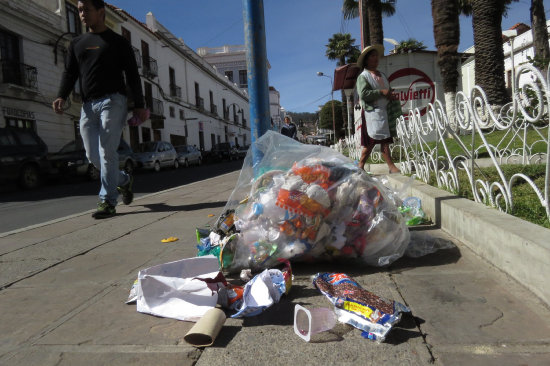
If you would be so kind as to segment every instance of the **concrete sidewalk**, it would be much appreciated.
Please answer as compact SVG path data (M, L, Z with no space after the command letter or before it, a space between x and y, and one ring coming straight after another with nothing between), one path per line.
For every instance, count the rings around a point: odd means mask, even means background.
M0 365L17 365L276 365L298 364L305 365L425 365L430 363L450 365L548 365L550 358L550 311L546 305L524 287L439 228L423 227L423 234L453 241L456 246L418 259L402 258L386 269L337 263L295 264L293 269L295 277L290 294L260 316L244 319L228 319L213 347L204 349L195 349L184 342L183 337L193 324L136 313L135 305L125 305L129 290L139 270L150 266L196 255L195 228L213 221L209 214L219 215L236 183L239 171L138 199L130 206L119 206L117 217L100 221L93 220L88 213L0 237ZM314 343L305 343L292 332L294 304L328 307L329 303L311 284L310 276L321 271L346 272L367 289L381 296L402 302L411 308L413 314L404 316L385 343L379 344L362 338L358 330L343 324L317 337ZM161 238L179 236L179 241L161 244Z

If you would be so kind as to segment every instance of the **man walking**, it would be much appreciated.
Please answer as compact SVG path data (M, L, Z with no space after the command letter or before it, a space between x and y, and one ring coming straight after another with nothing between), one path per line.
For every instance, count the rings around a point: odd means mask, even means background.
M53 110L62 115L65 102L78 78L83 99L80 123L80 131L88 159L101 173L101 186L97 211L91 215L97 219L114 216L119 191L122 195L124 204L130 204L133 199L132 185L134 177L120 170L117 151L127 116L127 105L125 79L130 88L135 104L134 115L143 121L147 118L143 98L141 82L133 52L128 41L105 26L105 6L103 0L78 0L79 15L83 24L88 27L89 32L76 37L71 41L57 99L53 103Z

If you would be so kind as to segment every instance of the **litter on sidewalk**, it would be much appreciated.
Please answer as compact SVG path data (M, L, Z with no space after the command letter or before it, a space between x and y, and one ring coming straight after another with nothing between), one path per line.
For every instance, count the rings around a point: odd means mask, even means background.
M386 266L402 256L409 242L409 232L403 216L380 182L359 169L352 161L332 149L316 145L305 145L271 131L256 140L254 149L262 158L252 166L252 158L245 159L238 182L212 231L219 237L200 237L199 255L209 253L218 255L223 271L238 272L244 269L260 270L273 267L281 258L293 261L324 261L337 258L351 259L356 258L370 265Z
M378 296L362 288L357 282L347 275L343 273L318 273L313 280L313 285L324 295L325 295L334 306L338 321L349 324L365 332L367 337L380 342L384 341L387 334L395 324L399 322L401 318L401 313L406 312L411 312L409 308L402 304L394 301L389 301Z
M262 158L252 166L252 159L247 155L238 181L222 213L212 227L196 229L197 257L158 265L139 271L128 301L136 301L139 312L197 323L184 339L197 347L211 346L225 321L225 312L233 312L232 318L257 316L289 293L292 285L291 261L321 262L340 258L349 261L356 259L368 265L387 266L405 254L416 257L449 247L445 242L414 234L412 242L407 224L424 218L419 199L414 197L402 198L387 188L379 179L359 170L351 160L328 148L315 145L304 145L273 132L268 132L256 141L253 147ZM333 305L334 309L322 308L308 309L299 305L295 307L294 332L308 342L311 335L332 329L338 320L362 330L365 338L383 342L391 329L409 309L398 302L385 300L366 290L344 273L317 273L312 283ZM223 273L239 273L243 285L228 283ZM163 242L179 240L168 236Z

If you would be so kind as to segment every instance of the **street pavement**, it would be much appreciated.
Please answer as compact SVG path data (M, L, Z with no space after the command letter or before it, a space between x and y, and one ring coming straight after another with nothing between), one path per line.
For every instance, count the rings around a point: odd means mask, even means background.
M455 246L420 258L402 258L385 269L350 263L293 264L294 279L290 294L259 316L243 319L228 319L212 347L200 349L188 345L182 338L194 324L137 313L135 305L125 304L130 288L140 269L196 255L195 228L211 224L221 212L238 179L239 171L141 197L128 206L117 206L118 216L97 222L90 217L91 211L39 226L0 235L0 365L286 365L290 364L311 365L550 365L550 308L521 285L436 226L415 227L415 234L452 242ZM363 287L378 295L407 305L412 309L391 332L383 344L362 338L358 329L342 324L313 338L313 342L307 343L293 333L293 315L295 303L310 307L330 307L329 301L311 285L311 276L318 272L344 272L356 279ZM162 244L161 239L172 236L179 237L178 241Z

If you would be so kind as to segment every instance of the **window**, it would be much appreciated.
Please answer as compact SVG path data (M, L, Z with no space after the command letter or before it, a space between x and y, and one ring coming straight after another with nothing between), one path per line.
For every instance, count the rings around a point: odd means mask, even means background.
M67 20L67 31L78 35L82 33L82 28L78 12L78 9L73 5L67 2L65 4L66 8Z
M169 113L170 117L175 117L175 108L172 106L170 106L169 109Z
M28 129L32 129L30 130L36 131L36 121L34 120L25 119L21 119L9 117L5 117L6 122L6 126L15 128Z
M131 32L127 29L123 27L121 27L121 34L131 45Z
M17 36L0 30L0 62L1 78L0 82L21 85L23 81L21 71L19 49L19 40Z
M233 71L225 71L225 75L232 83L233 81Z
M144 127L142 127L142 140L143 142L147 142L151 141L151 132L150 128Z
M239 70L239 80L240 86L247 86L247 71L245 70Z
M171 67L169 67L169 81L171 85L175 85L175 70Z
M185 119L184 116L184 110L180 109L179 112L179 116L180 120L184 120Z

